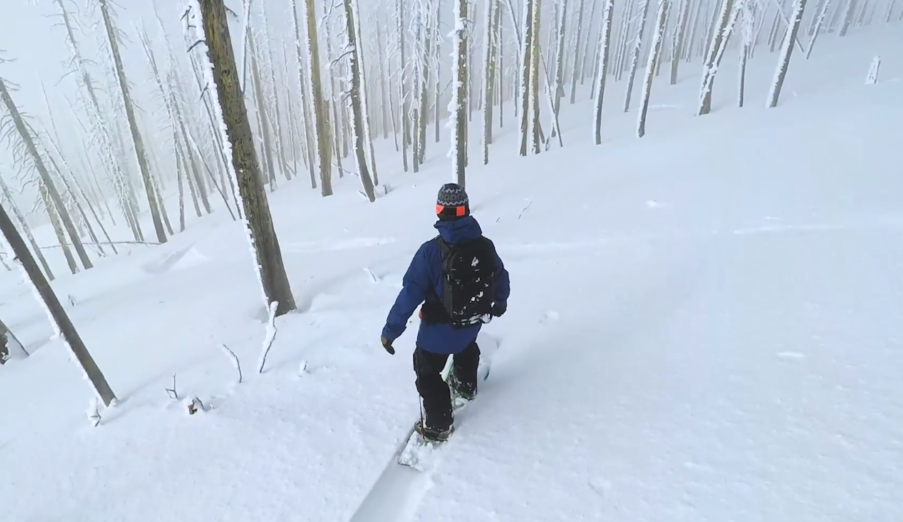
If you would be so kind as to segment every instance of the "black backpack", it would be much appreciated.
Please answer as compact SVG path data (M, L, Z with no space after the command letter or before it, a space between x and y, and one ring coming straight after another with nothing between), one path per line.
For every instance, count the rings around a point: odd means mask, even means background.
M491 240L483 237L464 243L449 245L439 235L435 240L440 246L443 298L432 305L425 303L423 318L429 322L446 322L457 328L463 328L490 322L492 308L495 298L496 250Z

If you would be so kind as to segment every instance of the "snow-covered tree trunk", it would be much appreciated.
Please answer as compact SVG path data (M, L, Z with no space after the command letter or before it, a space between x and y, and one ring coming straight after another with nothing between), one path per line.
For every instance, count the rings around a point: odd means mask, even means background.
M396 0L395 5L397 50L399 59L397 75L399 84L399 104L401 123L401 133L403 168L406 173L409 169L408 162L408 148L410 141L409 98L407 84L407 65L405 49L405 35L406 31L405 16L405 8L403 0Z
M34 137L24 120L22 115L12 98L4 80L0 77L0 99L24 148L24 153L37 171L41 181L46 189L48 198L58 213L63 226L82 264L87 269L91 269L93 265L84 248L76 228L54 183L36 146ZM66 245L65 237L61 244Z
M642 0L641 15L638 22L639 27L635 41L632 55L624 105L624 112L628 112L630 107L632 92L635 81L636 73L638 66L640 54L644 42L643 38L647 22L650 0Z
M597 68L597 77L595 81L597 88L595 103L594 132L594 138L596 146L602 144L602 134L601 130L602 124L603 103L607 78L609 67L609 62L611 35L613 0L604 0L604 4L602 18L602 23L600 33L600 43L599 64Z
M559 17L556 23L557 39L556 50L554 87L553 102L553 111L555 115L559 114L560 105L561 99L564 95L564 88L563 83L565 55L567 8L568 5L567 0L558 0Z
M494 22L499 8L497 0L487 0L484 19L485 20L483 58L483 71L482 75L483 85L483 163L487 164L489 160L489 147L492 142L492 124L495 78L496 35L495 31L496 27Z
M361 88L359 92L363 122L363 128L362 130L369 159L369 171L373 185L379 185L378 173L375 152L372 138L368 96L366 87L367 83L365 54L362 50L362 44L356 45L356 62L358 66L359 84ZM354 18L354 25L356 32L356 42L363 42L363 38L361 29L360 16L358 5L358 0L350 0Z
M526 156L528 152L530 113L530 104L532 69L532 41L534 37L533 32L533 12L535 5L535 0L524 0L523 35L520 48L520 97L521 117L520 156Z
M7 250L13 252L26 275L29 283L35 291L39 301L43 304L55 330L69 348L90 383L105 406L110 406L116 399L115 395L98 366L90 354L62 305L51 287L6 211L3 205L0 205L0 230L9 246Z
M656 24L656 31L653 37L645 74L641 103L641 110L639 111L637 131L638 138L642 138L645 134L646 121L651 93L652 84L657 64L661 54L661 50L665 32L669 5L669 0L660 0Z
M325 84L327 89L327 95L328 105L332 117L331 121L329 141L333 157L335 158L340 178L343 176L343 163L342 144L344 132L342 125L343 120L340 116L340 112L344 114L344 104L339 104L336 99L336 80L331 66L327 68L328 80ZM330 26L331 22L329 16L331 12L331 4L324 2L323 24L327 49L327 60L332 60L332 38Z
M119 49L118 35L114 26L107 0L97 0L101 10L111 55L113 59L121 96L127 118L139 169L141 174L156 235L159 243L167 243L167 238L157 202L154 196L151 176L148 165L147 155L142 137L139 131L129 87Z
M848 0L843 16L842 23L838 36L842 37L846 35L849 29L852 24L857 4L857 0Z
M678 69L681 58L684 52L684 37L686 33L689 17L691 0L680 0L680 6L678 18L673 33L670 63L670 76L669 81L670 85L676 85L678 81Z
M346 39L345 53L349 62L350 74L348 80L348 100L352 114L352 132L354 153L359 175L365 195L371 203L375 201L374 185L369 172L366 155L366 143L364 131L364 117L361 95L362 85L362 80L360 72L359 49L357 39L357 32L352 0L343 0L346 25Z
M532 0L534 4L532 12L532 30L533 36L530 51L532 55L531 60L531 72L530 79L532 95L532 112L531 116L532 124L532 147L534 154L539 154L541 150L540 146L543 140L541 127L539 98L540 94L539 83L539 71L540 61L542 57L540 48L541 8L541 0Z
M328 115L323 101L320 60L318 47L317 24L317 18L313 0L303 0L305 5L305 18L307 27L306 44L308 70L306 75L308 83L305 87L311 95L309 102L313 105L312 109L314 124L313 138L316 143L319 154L319 163L321 194L326 197L333 194L331 179L331 152L329 140L330 133Z
M583 34L583 24L585 0L581 0L576 15L576 19L577 25L575 30L570 48L574 55L574 65L571 74L571 89L569 102L574 105L576 98L576 89L578 81L578 77L581 73L580 61L581 57L580 51L582 43L586 37ZM591 0L593 3L593 8L595 8L595 0ZM590 16L590 21L593 19Z
M215 89L214 112L222 123L220 128L227 157L231 157L231 177L238 186L236 192L240 195L250 247L255 259L256 271L261 284L266 308L273 302L278 302L277 316L295 309L295 302L284 266L280 248L260 175L260 168L253 142L253 137L241 89L223 0L192 0L192 10L199 19L189 20L197 29L200 40L207 46L205 71L210 89Z
M389 120L390 104L388 97L391 90L390 85L385 73L386 64L385 57L385 40L383 36L383 28L380 22L376 23L377 63L378 80L380 97L380 112L382 123L382 129L383 139L387 140L389 136Z
M300 103L302 110L305 149L310 178L311 188L317 189L316 174L317 170L313 144L316 140L317 123L314 123L314 129L310 129L311 113L311 105L309 101L308 82L305 76L304 56L308 55L306 44L302 47L302 39L297 9L297 0L290 0L292 23L295 39L298 76L296 80L300 91ZM320 153L318 148L316 154Z
M434 100L434 139L437 144L440 140L440 128L441 112L440 101L442 97L441 70L441 44L443 40L443 34L441 31L441 15L442 1L436 0L435 5L434 50L433 58L434 62L435 77Z
M418 112L417 139L417 157L414 165L421 165L425 159L426 137L428 123L430 83L431 74L432 48L434 37L432 4L426 3L421 12L421 21L423 49L419 65L420 66L418 92L420 104Z
M721 9L718 17L719 21L713 34L704 68L704 72L700 91L697 115L704 115L711 112L712 94L713 86L719 63L718 62L719 53L722 53L721 48L726 45L730 32L729 26L731 13L734 4L734 0L722 0Z
M466 129L467 125L466 86L468 81L467 58L468 49L467 32L467 0L453 0L454 10L453 18L454 26L454 51L451 55L452 59L453 99L449 105L450 127L452 134L450 154L452 158L452 166L453 180L464 188L465 184L466 156L467 148Z
M137 210L128 197L126 175L116 155L113 142L111 125L100 105L88 65L82 55L68 13L61 0L55 0L61 11L62 20L67 32L67 42L72 54L72 62L78 75L79 81L86 94L90 106L88 111L95 125L94 130L97 134L98 145L102 159L106 164L118 204L137 241L143 241L143 234L136 216Z
M263 183L269 183L271 191L275 190L276 181L274 155L274 140L271 134L265 104L265 94L260 72L260 57L253 32L249 27L247 38L249 63L250 67L252 89L254 93L253 97L256 103L256 110L260 133L262 141L261 146L264 161L261 166ZM250 92L246 85L245 92Z
M15 203L8 187L0 175L0 188L3 198L2 203L11 209L21 229L24 233L30 246L42 267L49 281L53 281L55 277L41 250L37 244L30 227L21 211Z
M745 102L745 96L746 76L747 66L754 40L755 22L755 12L751 1L745 0L742 5L742 41L740 47L740 57L738 87L738 106L742 108Z
M79 270L78 265L73 256L66 237L66 233L61 224L58 211L49 195L49 191L47 185L43 180L39 179L38 182L40 198L43 204L50 223L71 273L76 274Z
M782 87L783 87L793 50L793 43L796 39L798 34L807 0L795 0L795 3L789 29L785 34L784 40L780 52L780 58L768 96L767 108L773 108L777 105Z
M830 0L824 0L822 6L821 10L815 22L809 42L806 48L806 52L805 56L808 61L810 57L816 41L821 31L821 28L827 15L827 12L831 2Z

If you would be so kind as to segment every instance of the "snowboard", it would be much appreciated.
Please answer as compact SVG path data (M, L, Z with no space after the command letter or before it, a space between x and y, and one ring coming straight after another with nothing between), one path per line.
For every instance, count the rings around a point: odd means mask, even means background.
M454 436L454 430L446 441L432 441L424 439L416 430L416 421L408 432L398 454L397 462L401 465L409 467L419 471L429 471L435 463L435 453L449 442ZM481 352L480 362L478 370L478 381L485 381L489 376L492 359L499 346L499 340L482 333L478 339ZM471 401L458 396L451 390L452 407L455 415L455 430L459 427L463 419L459 414ZM446 383L449 383L453 360L450 356L441 374Z

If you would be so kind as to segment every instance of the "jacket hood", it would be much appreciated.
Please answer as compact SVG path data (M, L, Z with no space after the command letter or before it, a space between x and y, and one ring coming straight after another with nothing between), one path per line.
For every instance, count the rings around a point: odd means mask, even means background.
M444 241L449 244L455 244L479 238L483 234L479 224L473 216L467 216L459 219L447 221L438 221L433 225L438 231Z

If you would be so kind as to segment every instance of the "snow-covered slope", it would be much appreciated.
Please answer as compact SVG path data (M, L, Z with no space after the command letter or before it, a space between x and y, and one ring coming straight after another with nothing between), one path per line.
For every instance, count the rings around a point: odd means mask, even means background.
M430 168L416 175L382 172L392 189L372 206L356 195L355 179L345 180L336 196L323 200L296 182L272 194L271 205L300 310L277 320L278 334L263 375L256 372L265 319L241 229L220 212L161 246L105 260L96 269L55 282L88 346L122 400L95 429L83 415L92 393L57 341L40 344L52 331L15 274L0 276L1 316L35 354L0 368L0 521L267 521L784 520L903 520L903 389L898 374L903 362L903 180L898 151L903 138L903 44L898 26L840 47L828 41L812 61L793 64L781 108L731 108L732 90L722 85L713 115L691 118L695 73L674 89L657 83L647 138L630 138L635 113L607 118L608 144L590 146L589 105L568 106L562 122L566 146L531 158L515 158L515 135L500 135L489 166L471 165L468 184L475 214L510 268L513 291L507 314L484 330L500 344L488 379L431 474L393 467L391 455L418 413L410 357L416 318L392 358L381 349L377 338L410 257L421 242L430 238L435 190L450 174L444 146L433 147ZM882 79L876 86L862 84L872 55L883 55ZM243 383L219 346L225 342L242 360ZM181 399L197 396L210 410L190 417ZM765 94L769 74L756 74L749 92ZM174 373L180 401L168 398Z

